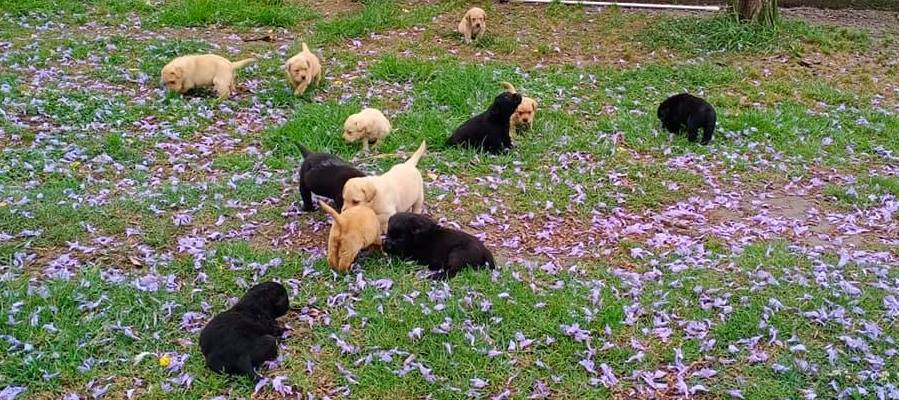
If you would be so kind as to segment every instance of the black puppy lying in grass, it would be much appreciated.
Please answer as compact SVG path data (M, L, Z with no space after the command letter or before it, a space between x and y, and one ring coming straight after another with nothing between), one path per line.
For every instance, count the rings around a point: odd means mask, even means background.
M478 268L486 267L495 269L495 263L492 254L477 238L464 232L441 227L427 216L410 213L397 213L390 218L388 222L387 238L384 242L384 250L389 254L413 260L418 263L428 266L428 270L435 271L430 278L437 279L448 279L453 277L463 268L467 266Z
M303 211L313 211L312 193L332 199L335 204L335 209L341 210L343 205L343 188L347 180L367 175L347 162L334 155L310 151L302 145L299 145L304 159L300 171L300 192L304 203Z
M485 112L473 117L458 127L448 140L447 144L485 150L493 154L505 153L513 147L512 140L509 135L510 119L522 100L522 96L517 93L503 92L495 98L492 104Z
M208 367L215 372L246 376L256 381L261 378L254 370L264 362L275 359L278 353L278 341L284 331L275 320L286 313L289 308L289 301L286 289L280 283L268 282L253 286L239 302L228 310L214 317L201 331L199 343Z
M682 93L668 98L658 108L657 115L666 130L676 134L686 127L689 142L695 142L698 137L698 129L703 128L702 145L707 145L711 140L716 124L716 113L713 107L704 100L686 93Z

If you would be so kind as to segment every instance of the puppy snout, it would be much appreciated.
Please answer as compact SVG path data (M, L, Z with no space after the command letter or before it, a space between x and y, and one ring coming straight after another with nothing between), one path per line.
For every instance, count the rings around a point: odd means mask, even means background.
M478 22L473 25L477 28L480 28L481 27L481 23Z

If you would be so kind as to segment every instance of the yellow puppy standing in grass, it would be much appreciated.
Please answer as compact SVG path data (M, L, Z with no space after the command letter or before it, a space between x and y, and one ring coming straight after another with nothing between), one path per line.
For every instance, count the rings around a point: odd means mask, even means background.
M232 62L221 56L210 54L190 55L178 57L169 62L161 71L161 83L169 90L183 94L192 89L202 87L214 87L220 99L227 99L235 89L234 80L237 70L255 62L254 57L238 61Z
M399 212L406 212L421 213L423 209L424 195L422 175L417 168L417 164L426 150L426 143L423 141L418 149L408 160L403 163L395 165L388 171L382 175L353 178L346 181L343 191L344 204L342 208L345 212L355 207L364 206L372 209L380 222L382 233L386 233L387 223L390 217Z
M290 87L294 90L294 95L302 95L314 79L316 83L320 83L322 78L322 69L320 61L316 55L310 51L305 41L302 45L302 51L290 58L285 64L285 69Z
M473 7L466 12L458 26L458 30L463 36L466 43L471 43L471 41L483 35L486 30L486 14L484 10L477 7Z
M388 135L392 128L390 122L381 111L373 108L365 108L361 112L351 115L345 120L343 137L346 141L351 143L361 139L363 146L363 152L369 152L369 144L378 145L382 139Z
M514 138L519 128L530 129L535 118L538 104L533 98L522 96L522 100L516 110L512 115L510 119L510 137ZM508 92L513 93L517 92L514 86L508 82L501 82L501 84Z
M328 263L331 268L340 272L347 272L361 250L371 247L380 248L382 244L381 237L381 228L377 217L372 209L364 206L356 207L339 213L324 202L320 202L320 206L334 218L329 234L328 247Z

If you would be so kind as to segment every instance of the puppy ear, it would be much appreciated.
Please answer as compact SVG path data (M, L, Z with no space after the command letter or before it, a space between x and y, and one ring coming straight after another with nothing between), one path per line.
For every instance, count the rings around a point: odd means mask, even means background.
M377 192L377 190L374 185L370 184L372 183L366 183L361 189L363 193L365 196L366 202L371 202L374 198Z
M532 100L532 106L533 104L532 111L535 112L536 112L538 107L538 102L536 100Z
M469 25L471 23L471 19L472 17L471 13L466 13L464 18Z

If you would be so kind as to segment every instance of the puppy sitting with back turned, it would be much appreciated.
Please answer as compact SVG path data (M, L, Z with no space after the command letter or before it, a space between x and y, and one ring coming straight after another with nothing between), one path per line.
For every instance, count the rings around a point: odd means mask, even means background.
M380 110L372 108L366 108L358 113L351 115L345 120L343 137L346 141L351 143L362 139L363 149L366 154L369 150L369 144L377 146L384 137L386 137L392 128L389 121Z
M697 142L699 128L703 129L702 145L708 145L714 133L716 122L716 113L713 107L703 99L686 93L682 93L670 97L660 104L657 114L665 129L675 134L679 133L686 127L689 142Z
M466 43L470 43L475 39L483 35L486 30L486 14L484 10L477 7L473 7L467 11L458 25L458 30L463 36Z
M513 147L510 134L511 116L522 102L522 96L517 93L503 92L496 97L490 107L484 112L471 118L456 129L452 136L448 140L447 144L451 145L481 149L494 154L504 153Z
M248 58L240 61L232 62L220 56L212 54L190 55L178 57L169 62L161 71L161 82L168 90L183 94L195 88L213 87L220 99L227 99L235 90L234 80L237 70L255 62L255 58Z
M312 193L334 200L336 209L343 209L343 189L345 184L349 179L366 176L367 175L339 157L326 153L312 152L300 143L299 147L303 157L303 161L300 171L300 192L303 202L303 211L313 211Z
M386 239L384 243L384 250L389 254L411 259L426 266L435 273L430 276L435 279L448 279L453 277L462 269L466 267L479 268L495 268L495 263L492 254L478 239L471 235L461 231L442 227L427 216L409 213L398 213L391 217L388 224L388 230Z
M361 250L369 248L380 248L382 243L381 238L382 231L379 220L373 210L366 206L353 207L341 213L333 209L321 201L320 206L334 218L329 234L327 256L328 263L331 268L339 272L347 272Z
M281 284L274 282L267 282L254 286L231 308L213 318L201 331L199 341L200 347L208 367L215 372L246 376L257 381L261 378L254 370L264 362L275 359L278 353L278 342L284 330L275 320L286 313L290 307L287 291Z

